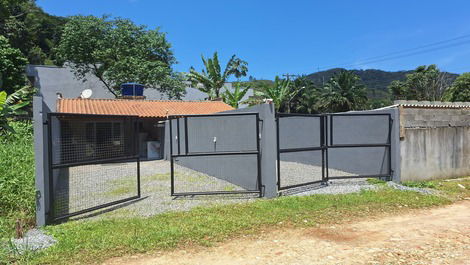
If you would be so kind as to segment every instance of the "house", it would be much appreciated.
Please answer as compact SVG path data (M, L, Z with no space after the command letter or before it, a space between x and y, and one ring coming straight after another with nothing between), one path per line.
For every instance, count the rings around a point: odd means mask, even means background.
M78 98L83 90L88 89L92 90L91 99L115 99L114 95L108 91L98 78L92 75L87 75L84 81L76 78L71 68L65 67L38 65L28 65L26 69L26 74L31 84L39 90L38 95L42 97L45 104L52 112L56 109L56 101L59 95L64 98ZM196 88L192 87L190 83L186 82L187 86L185 95L181 100L188 101L197 101L206 100L207 94L202 92ZM146 88L144 91L145 98L151 100L169 100L168 96L159 92L158 90L151 88ZM253 95L253 91L249 90L242 101ZM232 83L228 82L223 89L232 89ZM247 106L242 104L241 107Z
M163 157L164 153L165 121L169 115L208 114L225 111L232 110L233 108L221 101L187 101L165 100L146 100L124 99L88 99L76 98L72 99L62 98L57 100L57 107L56 112L61 113L104 115L138 116L139 135L138 140L141 159L159 159ZM113 123L112 119L105 122L91 118L74 122L74 135L83 135L83 139L93 139L100 146L109 150L113 150L113 141L119 141L125 134L123 131L125 126L120 119ZM83 152L82 156L87 155Z

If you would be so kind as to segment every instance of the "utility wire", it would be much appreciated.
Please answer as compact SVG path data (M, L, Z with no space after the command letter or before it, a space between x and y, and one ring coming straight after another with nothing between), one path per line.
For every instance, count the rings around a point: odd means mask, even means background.
M442 49L448 48L465 44L470 41L459 42L441 46L440 45L444 44L458 40L469 38L470 34L464 35L450 39L436 42L412 48L410 48L394 52L388 53L383 55L366 58L362 60L357 63L351 64L340 64L318 68L321 69L326 69L340 67L348 67L361 65L366 63L370 63L383 61L401 58L405 57L437 50ZM426 49L421 51L420 50L424 48L432 47L434 46L439 46L430 49Z

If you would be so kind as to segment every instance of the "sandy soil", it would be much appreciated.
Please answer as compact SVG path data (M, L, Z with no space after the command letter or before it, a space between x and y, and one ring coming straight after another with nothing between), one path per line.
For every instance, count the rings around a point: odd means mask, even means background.
M140 264L277 264L429 264L470 264L470 201L467 200L445 207L416 211L396 216L382 217L359 222L332 226L320 226L312 228L277 230L266 232L259 236L252 236L234 239L210 248L198 247L168 252L156 253L149 255L126 257L109 260L104 264Z

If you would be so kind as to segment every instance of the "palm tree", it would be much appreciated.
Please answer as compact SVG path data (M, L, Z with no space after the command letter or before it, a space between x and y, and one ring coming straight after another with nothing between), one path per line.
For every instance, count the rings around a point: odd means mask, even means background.
M223 73L220 66L217 52L214 52L213 58L205 59L204 56L201 56L205 69L202 70L202 72L198 72L192 67L190 68L190 72L188 75L188 80L191 81L192 85L208 95L208 98L211 100L216 99L220 97L220 91L229 77L233 75L237 78L239 78L246 75L248 70L246 62L238 58L234 54L230 59L227 64Z
M275 106L277 113L281 108L291 96L290 85L290 81L288 80L280 79L277 75L273 84L272 85L264 84L259 91L255 91L255 96L259 97L263 99L271 99Z
M342 71L339 73L334 75L327 83L321 92L318 100L316 106L320 110L328 112L342 112L352 110L359 110L364 109L367 102L367 94L365 86L360 83L360 78L350 71Z
M222 95L224 102L235 108L239 108L239 103L243 98L246 95L247 91L251 88L248 86L242 86L241 82L238 82L234 84L235 89L234 89L232 93L231 91L227 89Z

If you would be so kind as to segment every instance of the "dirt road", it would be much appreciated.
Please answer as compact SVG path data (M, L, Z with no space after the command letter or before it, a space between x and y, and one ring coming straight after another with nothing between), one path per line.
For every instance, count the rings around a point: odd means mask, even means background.
M238 238L211 248L205 248L201 247L149 255L112 259L104 264L132 264L136 265L159 264L271 264L420 264L470 264L470 201L466 200L446 207L418 211L397 216L384 217L372 220L333 226L322 226L313 228L297 229L290 229L282 231L271 231L257 237Z

